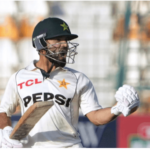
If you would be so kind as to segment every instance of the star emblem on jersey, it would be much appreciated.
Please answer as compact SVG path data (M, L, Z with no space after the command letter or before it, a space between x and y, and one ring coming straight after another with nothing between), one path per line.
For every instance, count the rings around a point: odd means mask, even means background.
M71 83L69 83L65 82L65 79L61 80L63 81L57 81L60 83L59 87L65 87L63 88L67 89L67 85Z
M68 26L64 23L63 24L59 24L63 27L63 30L68 30Z

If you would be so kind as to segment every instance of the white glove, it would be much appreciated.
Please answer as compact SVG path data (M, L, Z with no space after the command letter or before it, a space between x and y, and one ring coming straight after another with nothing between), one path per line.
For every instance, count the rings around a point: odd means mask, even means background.
M118 102L116 106L112 107L111 112L112 113L116 114L114 115L119 115L121 112L124 116L128 116L133 108L137 107L138 105L139 107L140 101L138 95L134 88L128 85L123 85L123 87L120 87L118 91L116 92L115 97Z
M2 144L1 142L2 148L22 148L23 146L21 142L17 140L11 139L9 137L11 133L13 130L13 128L9 126L6 126L2 131L2 137L3 135L2 140Z

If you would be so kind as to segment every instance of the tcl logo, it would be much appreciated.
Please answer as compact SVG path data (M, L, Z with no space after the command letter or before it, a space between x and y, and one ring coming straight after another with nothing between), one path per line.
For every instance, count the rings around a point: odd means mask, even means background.
M32 86L33 84L37 84L42 83L42 81L38 81L38 79L30 79L25 82L23 82L19 84L18 85L21 90L24 86Z

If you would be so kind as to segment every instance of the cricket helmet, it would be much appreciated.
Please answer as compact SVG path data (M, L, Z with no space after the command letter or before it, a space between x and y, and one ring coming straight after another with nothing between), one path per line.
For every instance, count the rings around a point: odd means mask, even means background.
M72 40L78 37L79 36L75 34L71 34L71 32L69 28L69 27L66 22L61 19L57 18L48 18L46 19L45 19L41 21L35 26L32 36L32 41L33 47L36 47L38 51L39 50L40 50L39 44L35 45L36 39L36 38L40 39L41 44L42 44L45 48L46 44L43 40L42 38L44 37L44 41L45 40L51 39L59 37L64 36L66 37L68 41Z
M65 37L67 41L68 47L68 49L66 55L66 61L65 63L70 63L70 64L74 63L75 55L77 54L76 49L79 44L70 42L70 40L72 40L78 37L78 35L74 34L72 34L69 28L69 27L66 22L61 19L57 18L48 18L41 21L39 22L34 29L32 37L32 41L33 47L35 47L39 54L41 53L39 51L44 49L45 51L46 49L47 53L45 56L48 58L61 63L63 63L65 62L59 61L61 60L56 59L56 55L63 55L64 52L58 52L56 53L52 51L50 47L54 46L47 43L49 42L45 41L48 40L61 37ZM58 44L62 44L60 43L55 43Z

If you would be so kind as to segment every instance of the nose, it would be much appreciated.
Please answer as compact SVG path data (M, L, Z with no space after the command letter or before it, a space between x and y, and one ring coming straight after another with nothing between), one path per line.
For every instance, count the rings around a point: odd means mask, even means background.
M67 47L68 45L67 41L61 41L60 44L61 42L61 46Z
M68 47L68 43L66 41L62 41L62 43L61 41L59 47L62 48L67 48Z

